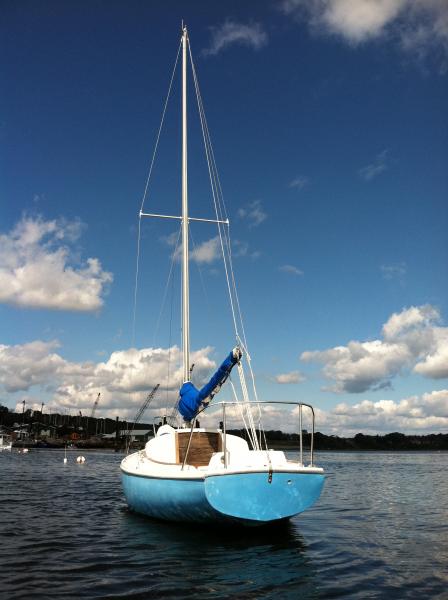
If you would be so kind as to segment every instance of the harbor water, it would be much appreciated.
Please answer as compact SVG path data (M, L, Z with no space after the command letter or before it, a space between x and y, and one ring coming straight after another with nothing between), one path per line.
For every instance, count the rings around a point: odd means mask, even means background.
M122 494L119 467L123 455L103 452L84 452L85 464L76 464L77 450L67 451L68 463L63 463L64 453L56 450L33 450L24 455L14 451L0 453L0 597L6 599L54 599L255 598L302 598L427 598L448 599L448 453L320 453L316 462L325 468L327 476L323 494L314 508L279 526L253 529L188 526L156 522L129 512Z

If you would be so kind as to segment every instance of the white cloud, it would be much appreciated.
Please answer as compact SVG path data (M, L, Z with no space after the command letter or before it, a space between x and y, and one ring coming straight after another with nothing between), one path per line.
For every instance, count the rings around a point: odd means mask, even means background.
M286 273L295 275L296 276L300 276L304 275L304 272L295 266L287 264L279 267L279 270Z
M437 309L430 305L424 305L417 307L413 307L403 310L399 313L394 313L383 326L382 330L384 338L387 340L393 340L402 334L417 326L422 326L429 327L434 323L440 321L440 316Z
M167 245L168 246L172 247L176 247L179 243L181 237L180 233L181 234L180 230L178 231L174 231L170 234L165 236L160 236L160 241Z
M0 235L0 302L7 303L18 307L78 311L95 311L102 307L105 288L112 280L112 274L104 271L98 258L88 258L84 264L76 267L75 252L70 250L69 245L76 241L80 235L83 227L79 221L69 222L62 220L45 221L39 218L24 217L10 233Z
M238 210L238 216L242 219L247 220L249 228L258 227L262 222L266 220L267 216L263 209L260 201L257 200L250 203L245 207Z
M419 363L414 367L414 371L419 374L426 377L436 379L448 378L448 328L436 328L433 330L434 340L433 351L425 357L423 361Z
M360 177L366 181L370 181L382 173L386 171L388 167L387 160L388 150L386 149L377 155L373 161L373 162L361 168L358 172Z
M305 381L305 377L298 371L293 371L291 372L285 373L275 376L275 381L280 384L296 384Z
M392 315L382 328L383 339L363 342L351 341L345 346L340 346L322 351L307 351L302 353L301 360L308 362L317 362L323 364L323 375L333 383L328 390L338 393L342 392L357 393L384 388L390 386L392 378L407 369L429 378L441 378L448 377L448 327L435 327L441 318L437 309L429 305L418 307L412 307Z
M293 180L289 183L288 187L290 188L294 188L298 190L301 190L305 188L309 183L309 178L305 176L298 176Z
M231 20L227 20L219 27L212 27L212 37L210 47L203 50L203 55L215 55L233 45L243 45L258 50L267 44L268 40L267 34L260 23L252 23L248 24L238 23Z
M59 355L53 352L59 345L57 341L44 342L42 341L35 341L27 344L11 346L0 345L0 383L7 392L26 391L36 385L46 385L51 377L67 364Z
M221 256L221 246L219 236L217 236L202 243L193 249L190 253L190 259L199 264L210 264L216 260Z
M426 434L444 432L448 432L448 389L442 389L407 398L397 401L383 399L375 402L365 399L353 405L342 403L329 410L323 410L316 406L314 408L316 419L316 430L326 434L351 437L358 433L371 434L383 434L398 431L409 434ZM279 403L264 406L261 413L261 420L265 429L281 430L285 432L297 432L299 428L299 407L291 409ZM232 410L229 406L228 415L228 427L241 427L241 417L237 409ZM303 428L311 430L311 412L304 407L302 415L303 419ZM209 424L217 423L210 418Z
M151 408L171 407L175 404L182 379L181 352L177 346L165 349L161 348L130 349L113 352L106 361L95 363L91 362L79 363L69 362L54 350L60 345L55 341L47 342L35 341L27 344L14 346L0 345L0 388L13 399L16 392L32 392L43 395L48 410L80 410L84 411L91 408L99 391L101 395L98 411L119 414L123 416L132 416L141 404L145 396L158 382L161 388ZM197 385L203 385L217 366L209 356L213 350L210 346L191 353L191 362L195 364L193 379ZM36 402L41 403L36 396Z
M221 246L219 236L216 236L197 245L190 249L189 256L190 261L196 262L198 264L211 264L221 257ZM182 259L182 243L179 243L179 237L178 232L174 232L173 234L160 238L162 242L171 247L175 247L174 254L174 260L179 261Z
M374 434L391 432L395 431L424 434L448 430L448 389L425 393L420 396L414 396L395 402L391 400L380 400L376 402L365 400L353 405L343 403L328 411L316 409L317 430L331 434L351 436L359 432Z
M158 382L162 387L145 415L146 420L166 409L171 410L177 400L179 387L182 379L180 348L133 348L113 352L106 360L96 363L92 362L76 363L68 361L57 352L59 346L57 342L34 341L28 344L13 346L0 345L0 385L3 400L8 397L22 411L21 400L26 399L26 408L40 410L41 402L45 402L45 412L67 412L89 414L98 393L101 394L96 416L132 418L147 395ZM404 399L397 402L385 399L374 402L366 398L353 406L343 402L331 410L324 411L315 406L317 430L340 435L352 435L358 432L370 433L395 431L428 433L448 429L448 390L443 389ZM270 406L263 410L262 421L267 429L281 429L285 431L297 431L298 423L297 411L284 410L279 406ZM191 360L195 363L194 380L197 385L202 385L214 371L216 364L210 357L213 348L207 347L192 353ZM298 383L303 380L303 375L297 371L277 375L278 383ZM240 410L229 407L228 417L238 416ZM17 403L17 393L21 391L26 393ZM221 399L226 394L223 389ZM305 427L307 417L304 413Z
M300 20L307 19L312 28L341 36L351 43L355 44L381 35L387 25L397 17L407 0L284 0L281 5L284 13Z
M446 0L284 0L280 5L283 13L300 21L306 21L314 32L339 36L351 45L355 45L383 37L393 40L401 50L421 60L431 55L436 59L442 73L447 69L448 53L448 9Z

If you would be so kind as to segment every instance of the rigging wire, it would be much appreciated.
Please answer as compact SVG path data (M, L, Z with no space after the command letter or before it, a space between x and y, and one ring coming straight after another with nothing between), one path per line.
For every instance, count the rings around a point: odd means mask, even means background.
M168 405L169 386L170 380L171 358L172 329L173 314L174 296L174 282L175 280L173 276L171 279L171 294L170 313L169 330L168 353L167 377L166 394L166 404Z
M141 239L141 216L139 216L138 225L137 253L136 262L136 266L134 288L134 296L133 311L132 334L132 343L131 345L134 349L135 345L135 333L136 323L137 301L138 280L139 272L140 253Z
M214 205L217 220L224 220L227 216L222 190L210 135L206 118L195 67L191 51L191 47L189 44L189 52L202 130ZM242 341L239 335L234 303L236 304L239 322L241 326L244 341L242 345L245 349L254 392L255 399L258 403L255 379L247 346L242 314L239 302L232 262L230 235L229 231L224 230L223 236L220 223L218 223L218 229L231 307L235 333L237 341ZM239 363L238 368L244 401L249 402L249 396L241 363ZM258 441L252 411L248 410L248 418L255 442L258 448ZM261 407L257 404L260 424L261 422ZM227 257L225 251L224 244L227 250Z
M233 267L229 227L228 229L218 222L217 224L228 290L236 341L244 351L251 377L255 400L258 401L255 383L255 379L248 350L243 318L238 295ZM217 221L227 221L227 212L209 131L195 67L189 42L188 47L203 137L214 206ZM140 255L141 245L141 219L144 205L148 194L148 190L166 112L180 53L181 44L180 42L167 94L165 101L160 124L141 203L139 218L137 248L136 273L135 278L132 344L135 345L135 336ZM243 366L240 361L238 368L242 394L245 405L240 405L240 411L245 412L248 424L242 413L244 423L254 448L259 449L259 445L253 415L248 403L250 399L245 379ZM161 307L154 334L154 343L157 335L177 252L181 231L180 227L164 293ZM259 421L261 424L261 410L258 404ZM233 383L231 383L234 394L238 401ZM171 356L169 356L168 372L169 374ZM170 323L170 345L171 343L171 321ZM202 273L200 272L201 280L203 285ZM238 331L241 326L241 337Z
M222 190L210 135L206 118L195 67L190 47L190 56L202 128L212 190L212 194L216 212L217 220L227 220L227 215ZM222 236L221 225L218 223L222 253L225 266L228 288L236 337L240 338L234 310L234 294L236 302L245 345L247 347L241 310L239 304L234 273L232 264L231 253L230 234L228 229L223 228L224 236ZM232 286L230 285L227 265L227 261L229 264L229 269L231 272ZM226 258L222 237L224 238L227 249L228 260Z
M181 225L179 229L173 253L172 252L170 267L162 298L161 306L155 328L153 338L153 346L155 346L156 339L158 335L161 320L162 316L165 306L168 290L174 267L177 256L179 244L181 233Z
M146 197L152 172L157 151L166 111L171 91L175 73L180 53L181 46L182 42L180 42L179 45L173 70L172 73L168 91L165 102L162 115L161 121L158 132L155 146L146 183L142 199L141 206L141 211L143 211L144 204Z
M138 234L137 246L136 269L134 291L133 319L132 330L132 347L134 347L135 343L136 314L137 308L137 298L138 282L141 242L141 216L148 190L159 142L167 107L178 62L182 41L180 41L171 77L167 95L165 101L160 124L152 157L148 174L141 203L139 215Z
M219 222L221 214L218 205L218 200L216 186L216 182L213 167L210 157L210 148L209 139L205 125L205 115L194 63L191 52L191 47L189 44L190 61L191 61L193 76L197 99L206 155L210 181L212 190L212 195L215 208L216 217ZM232 316L236 338L238 338L238 327L235 312L233 297L230 284L228 270L226 255L223 241L222 228L220 223L217 223L223 260L231 308Z
M180 41L171 77L169 86L162 113L161 121L158 131L155 145L151 160L148 174L145 185L140 207L138 223L137 250L135 275L132 328L132 347L135 347L136 326L137 304L138 289L140 265L141 237L141 225L142 213L147 196L151 177L154 165L165 116L171 92L173 82L179 58L182 41ZM147 370L149 368L151 361L151 357L147 364ZM172 267L171 265L170 273L168 281L171 274ZM165 298L164 297L162 305L162 311ZM134 401L134 393L131 396Z
M211 306L210 301L204 281L203 273L199 263L196 259L196 266L198 271L205 302L205 305L207 309L209 320L210 322ZM189 233L193 248L193 254L197 251L198 246L196 244L191 227Z

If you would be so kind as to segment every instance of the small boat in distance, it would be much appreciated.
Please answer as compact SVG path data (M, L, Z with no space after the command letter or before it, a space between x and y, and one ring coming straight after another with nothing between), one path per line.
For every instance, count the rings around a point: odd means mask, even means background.
M144 450L127 455L121 463L122 484L129 509L147 516L170 521L208 523L236 523L246 525L261 525L287 519L312 506L320 496L324 481L323 469L314 465L314 410L310 405L299 402L259 402L240 312L231 259L228 219L219 202L220 186L195 70L190 50L187 29L183 27L180 45L182 49L182 217L173 217L140 212L140 216L180 219L182 238L182 365L183 379L176 407L168 422L160 424L153 439L148 440ZM210 380L199 389L191 381L192 371L189 334L189 221L207 221L217 225L221 246L234 324L236 345ZM189 52L215 205L216 219L193 219L188 212L187 165L187 77L187 56ZM282 451L268 448L262 424L268 404L271 408L270 415L281 414L281 405L287 405L297 420L300 447L297 458L291 459ZM311 430L309 451L304 451L302 421L304 410L310 413ZM234 401L210 402L228 379ZM243 420L246 439L228 432L229 422L238 416ZM232 368L238 372L240 389L229 379ZM209 425L211 412L220 426ZM249 393L250 386L246 379L246 369L254 391ZM199 427L198 417L207 423L206 427ZM241 336L237 323L241 322ZM305 453L309 462L305 465Z
M7 450L11 450L12 448L12 437L4 432L0 432L0 451Z

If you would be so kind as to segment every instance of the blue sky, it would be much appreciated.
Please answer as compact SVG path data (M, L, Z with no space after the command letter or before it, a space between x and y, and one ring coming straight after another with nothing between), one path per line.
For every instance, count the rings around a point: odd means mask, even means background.
M99 415L133 415L148 388L159 381L170 389L159 397L157 411L176 400L178 350L167 350L180 342L178 263L174 262L173 279L167 284L176 222L143 220L135 337L133 341L133 311L138 213L180 37L180 22L186 21L231 226L235 274L260 397L267 400L303 400L317 406L320 430L337 433L384 431L446 431L448 427L448 234L448 116L448 6L444 0L358 0L227 2L24 1L3 3L0 30L0 402L12 408L25 399L30 407L45 402L49 410L88 411L100 390ZM192 337L197 381L201 382L234 344L222 266L219 261L214 225L192 225ZM175 78L145 208L152 212L180 214L180 72ZM189 178L191 215L214 218L198 119L190 94ZM288 419L282 412L278 423L286 429Z

